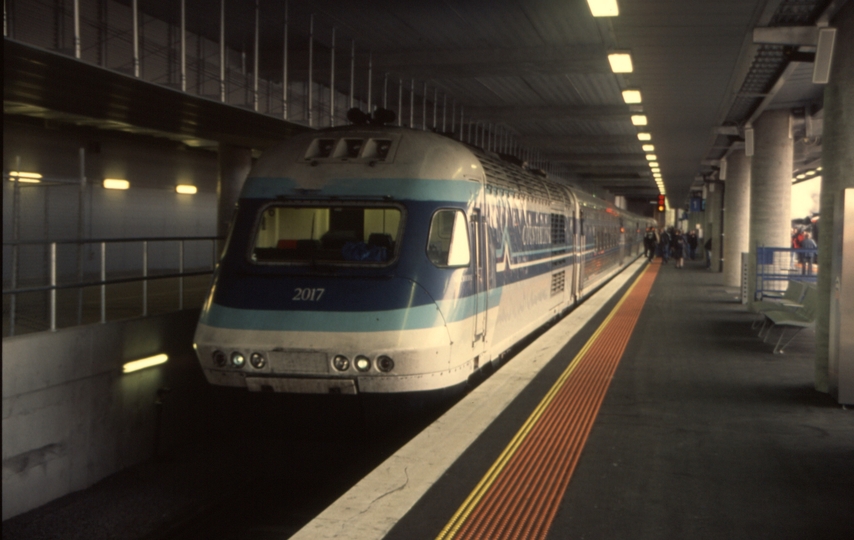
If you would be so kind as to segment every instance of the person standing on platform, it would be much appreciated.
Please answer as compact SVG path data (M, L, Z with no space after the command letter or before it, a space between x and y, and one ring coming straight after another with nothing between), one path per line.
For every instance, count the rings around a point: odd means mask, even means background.
M687 239L689 250L689 255L691 260L695 260L696 251L698 244L698 240L697 235L695 230L690 230L687 235Z
M668 264L670 256L670 245L671 237L666 228L662 228L659 239L659 247L664 264Z
M671 242L671 254L676 263L675 268L684 268L684 239L680 229L675 229Z
M813 251L801 253L801 256L803 261L802 272L803 275L812 275L813 269L813 263L817 257L817 252ZM817 250L817 245L809 232L803 232L803 239L801 243L801 249L808 250Z
M654 227L648 227L645 234L644 238L645 256L648 260L652 261L654 257L657 243L657 238L656 231Z
M804 237L804 231L802 227L800 227L793 229L791 245L793 250L797 250L802 249L803 245ZM803 253L795 252L797 254L796 259L798 264L801 268L803 274L803 266L804 260ZM791 264L794 268L794 259Z

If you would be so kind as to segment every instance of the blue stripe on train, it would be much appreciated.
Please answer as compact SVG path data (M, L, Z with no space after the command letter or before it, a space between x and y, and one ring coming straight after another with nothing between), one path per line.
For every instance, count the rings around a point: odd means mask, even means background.
M214 327L244 330L335 332L361 332L398 331L431 328L445 324L463 321L473 316L475 312L475 296L440 302L441 313L434 304L392 310L353 312L319 311L276 311L253 309L239 309L213 304L202 315L200 322ZM482 299L488 293L488 302L491 307L500 303L501 289L495 289L479 295Z

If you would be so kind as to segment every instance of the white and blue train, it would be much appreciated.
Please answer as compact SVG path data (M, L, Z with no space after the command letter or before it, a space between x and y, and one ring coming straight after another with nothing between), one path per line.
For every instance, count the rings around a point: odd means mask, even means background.
M265 391L301 393L392 393L440 389L459 386L530 333L568 309L643 252L643 233L653 220L628 213L604 201L530 171L511 158L476 148L435 133L383 126L351 126L300 135L265 153L252 169L241 192L235 217L194 337L194 345L209 383Z

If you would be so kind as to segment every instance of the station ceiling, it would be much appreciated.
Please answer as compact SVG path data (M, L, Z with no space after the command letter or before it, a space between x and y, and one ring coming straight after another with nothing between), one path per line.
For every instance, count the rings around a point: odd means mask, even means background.
M288 76L295 81L306 77L308 68L309 21L313 14L314 79L327 85L332 31L334 27L342 65L348 62L349 45L354 42L362 85L370 58L375 96L380 96L383 77L423 87L463 109L466 119L496 126L577 181L632 198L649 198L659 194L637 132L650 132L670 203L682 207L691 190L713 175L729 148L743 139L744 125L763 110L783 107L795 110L796 169L814 167L819 162L823 86L811 83L816 26L824 24L848 0L618 0L619 16L594 18L586 0L393 0L377 1L327 0L288 2ZM272 80L282 79L286 0L259 0L259 74ZM235 50L253 51L256 27L254 2L226 1L226 41ZM188 29L218 42L220 29L219 1L186 0ZM146 14L165 20L179 21L178 2L171 0L138 0ZM633 72L615 75L608 64L608 52L631 52ZM625 104L622 90L640 89L641 104ZM755 43L754 28L775 28L763 38L774 43ZM350 83L347 76L338 76L335 87L346 94ZM645 114L649 125L634 126L630 117Z

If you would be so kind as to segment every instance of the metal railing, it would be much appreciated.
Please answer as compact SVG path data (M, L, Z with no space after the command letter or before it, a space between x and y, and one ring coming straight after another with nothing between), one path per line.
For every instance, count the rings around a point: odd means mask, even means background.
M816 284L818 271L817 258L817 249L801 249L774 247L757 247L756 280L756 298L760 300L766 291L773 291L778 292L786 289L789 281L799 281Z
M37 293L47 293L46 305L48 322L46 330L55 331L57 327L57 292L64 290L78 289L76 325L83 324L84 289L97 287L99 291L99 321L104 324L107 320L107 286L141 282L142 291L138 301L142 304L137 316L149 316L149 283L156 280L177 279L177 310L184 310L184 292L185 278L211 275L216 267L218 256L217 242L223 237L206 236L190 237L154 237L111 239L66 240L49 242L33 241L3 242L4 252L11 249L11 266L8 289L4 278L4 319L8 312L8 321L4 326L4 335L14 336L16 332L19 296ZM140 243L142 261L139 269L140 275L113 277L108 278L107 245ZM47 248L47 284L33 284L21 285L19 275L20 249L27 246ZM76 265L77 269L75 279L69 283L58 283L58 264L57 247L64 245L77 246ZM185 268L185 247L188 242L210 244L209 266L205 265L202 270L198 265L192 271ZM160 272L152 275L149 257L149 245L166 243L177 243L177 253L174 261L177 265L177 271L161 256L157 262ZM84 272L83 248L88 245L98 245L99 267L95 278ZM113 273L128 274L126 270L114 271ZM125 296L125 301L134 299ZM71 261L75 257L66 257Z

